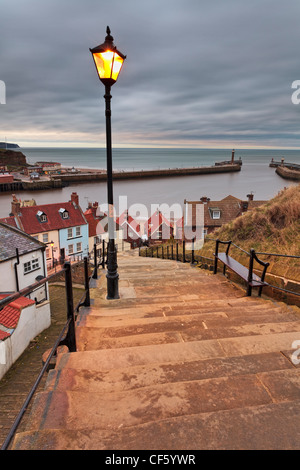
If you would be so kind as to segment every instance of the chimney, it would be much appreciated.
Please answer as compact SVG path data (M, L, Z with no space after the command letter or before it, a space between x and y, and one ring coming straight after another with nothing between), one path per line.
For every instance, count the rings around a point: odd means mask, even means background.
M72 192L71 197L71 202L73 202L77 207L79 204L79 197L77 193L76 192Z
M251 193L247 195L248 201L253 201L254 196L252 192Z
M235 151L233 148L232 152L232 156L231 163L233 164L234 163L234 159Z
M94 202L91 206L92 212L95 217L96 217L97 213L98 206L98 202Z
M20 207L21 205L19 200L17 199L15 194L12 195L13 199L11 203L11 211L12 215L18 215L18 214L20 211Z
M205 203L209 201L209 200L210 199L205 196L204 196L200 198L200 201L203 203Z

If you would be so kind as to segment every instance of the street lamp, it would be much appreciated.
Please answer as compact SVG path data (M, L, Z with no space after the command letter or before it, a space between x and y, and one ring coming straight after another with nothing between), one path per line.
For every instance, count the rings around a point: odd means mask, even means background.
M106 120L106 136L107 158L107 185L108 209L108 231L109 237L107 259L107 299L115 299L119 298L118 280L119 276L117 270L117 261L114 236L114 217L113 194L112 165L111 123L111 110L110 106L111 98L111 86L116 82L126 56L121 53L114 45L113 38L110 34L110 28L107 26L107 35L104 43L90 50L92 54L98 75L100 80L105 86L105 95L104 95L106 106L105 112Z

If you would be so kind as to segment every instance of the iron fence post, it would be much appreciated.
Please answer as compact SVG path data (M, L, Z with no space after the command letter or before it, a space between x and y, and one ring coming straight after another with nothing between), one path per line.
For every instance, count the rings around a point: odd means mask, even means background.
M94 244L94 269L92 277L93 279L97 279L98 278L97 271L97 255L96 244Z
M84 275L85 287L86 295L84 303L85 306L89 307L90 305L90 299L89 282L88 263L88 259L86 256L84 259Z
M68 347L70 352L76 352L76 343L75 326L74 309L73 300L72 279L71 266L70 262L65 262L64 266L65 270L65 287L66 291L67 309L67 317L70 323L66 337L63 343Z
M247 285L247 296L251 296L252 290L252 286L249 284L252 282L253 276L253 272L254 254L255 253L254 249L250 249L250 256L249 267L249 271Z

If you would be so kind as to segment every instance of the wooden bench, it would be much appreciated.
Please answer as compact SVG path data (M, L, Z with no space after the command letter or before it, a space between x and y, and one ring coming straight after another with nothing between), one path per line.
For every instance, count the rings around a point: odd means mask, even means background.
M217 274L218 264L218 259L224 264L223 270L223 274L225 274L226 267L227 267L241 277L247 284L247 295L251 297L252 289L256 287L259 289L258 294L260 297L264 286L268 285L265 281L265 275L269 264L262 261L255 255L255 250L251 249L250 252L250 257L249 268L248 268L241 264L230 256L229 255L229 249L232 242L230 241L226 241L216 240L216 247L214 255L215 257L214 270L214 274ZM253 268L254 260L264 267L261 277L253 273ZM219 244L228 244L226 251L219 253Z

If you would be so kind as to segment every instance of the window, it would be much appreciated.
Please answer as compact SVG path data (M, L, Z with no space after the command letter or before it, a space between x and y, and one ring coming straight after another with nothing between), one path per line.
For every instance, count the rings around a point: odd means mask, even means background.
M220 219L220 211L218 210L214 210L212 213L212 218L215 219Z
M40 211L39 212L38 210L37 215L39 222L47 222L47 216L44 212Z
M95 238L94 236L94 244L98 245L99 244L101 243L101 237L100 236L96 236Z
M40 268L39 267L39 260L37 259L33 259L31 263L32 267L32 270Z
M60 214L63 219L67 219L69 218L69 214L67 210L63 208L60 208L59 211Z
M82 250L82 243L80 242L76 244L76 248L77 252L81 252Z
M73 244L69 244L71 245L68 245L68 250L69 254L73 254L74 252L74 248Z
M73 232L72 228L69 228L68 231L68 238L72 238L73 236Z
M24 274L31 272L31 271L39 269L39 262L38 258L36 258L31 261L25 262L24 265Z
M44 243L48 243L49 239L49 237L48 233L43 233L43 241Z
M30 262L25 262L24 265L24 274L25 274L31 271L31 262L29 261Z
M76 237L81 236L81 227L79 226L77 227L76 228Z

